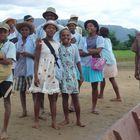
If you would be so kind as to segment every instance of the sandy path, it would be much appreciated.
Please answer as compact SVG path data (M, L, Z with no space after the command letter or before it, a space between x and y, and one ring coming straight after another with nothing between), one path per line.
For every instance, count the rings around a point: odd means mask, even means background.
M71 121L69 125L60 129L61 130L55 130L50 127L51 119L51 117L47 114L47 121L48 122L40 120L41 128L37 130L32 128L33 120L33 107L31 95L29 94L27 98L28 105L28 112L29 116L20 120L18 117L21 113L21 108L19 100L19 95L17 94L13 94L12 97L12 113L9 127L8 131L10 138L10 140L92 140L96 140L105 132L107 128L111 126L115 121L121 117L128 111L138 103L140 99L140 94L139 85L138 81L135 80L133 76L133 70L120 70L119 73L118 77L116 78L118 83L119 83L120 91L123 99L123 103L117 102L111 102L108 100L115 97L114 93L110 83L107 80L107 85L105 91L105 95L104 99L102 99L98 100L98 103L97 108L100 110L101 114L99 115L94 115L90 113L91 103L91 91L90 84L84 83L81 89L80 99L81 107L81 117L82 121L86 124L86 128L80 128L76 126L75 125L75 114L73 113L70 114L70 119ZM59 97L58 102L58 112L57 119L59 123L63 120L63 116L61 102L61 97ZM2 120L3 114L2 116L3 108L3 103L1 99L0 102L0 128L2 124ZM46 95L45 103L46 111L48 114L48 100Z

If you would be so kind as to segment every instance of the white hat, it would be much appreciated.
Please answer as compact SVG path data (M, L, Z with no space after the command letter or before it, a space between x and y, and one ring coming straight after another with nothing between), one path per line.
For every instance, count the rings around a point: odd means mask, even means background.
M78 16L73 14L69 17L72 18L78 18Z
M1 23L0 24L0 29L4 29L8 31L10 30L10 28L8 24L4 22L3 22Z
M47 17L45 16L49 13L53 13L55 17L55 19L58 19L58 14L57 16L55 8L51 7L48 7L46 11L41 15L45 18Z
M69 24L73 24L77 26L77 22L74 20L69 20L67 24L68 27Z
M8 21L12 21L15 26L16 22L16 19L12 18L8 18L6 19L2 22L8 23Z
M56 21L50 20L49 20L44 24L43 28L45 31L45 28L49 25L54 25L56 28L57 31L59 29L57 24Z

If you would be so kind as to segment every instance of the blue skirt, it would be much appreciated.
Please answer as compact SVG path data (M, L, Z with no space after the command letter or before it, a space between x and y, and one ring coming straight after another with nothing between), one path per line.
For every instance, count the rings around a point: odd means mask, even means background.
M94 83L95 82L99 82L103 81L103 76L104 78L103 73L102 71L93 70L89 65L89 67L85 66L82 66L82 71L83 77L85 82L89 82Z

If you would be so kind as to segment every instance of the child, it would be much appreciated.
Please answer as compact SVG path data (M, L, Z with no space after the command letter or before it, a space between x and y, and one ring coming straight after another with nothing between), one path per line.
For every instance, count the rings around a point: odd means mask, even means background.
M97 21L95 20L87 20L84 24L84 26L88 33L88 36L84 38L83 37L84 45L81 49L80 51L81 61L82 69L84 80L85 81L91 83L92 91L92 108L91 113L98 115L99 113L96 109L97 102L98 96L98 83L102 81L103 79L103 75L102 71L98 70L93 70L91 66L91 58L99 58L101 57L100 54L101 53L103 48L104 48L104 41L103 37L99 36L98 33L99 29L99 25Z
M59 43L53 40L53 36L58 29L58 27L55 21L50 20L48 21L47 21L43 28L46 33L46 38L45 38L42 40L38 39L36 43L35 61L34 72L34 79L31 86L30 91L36 94L36 99L34 108L35 118L35 123L33 126L33 128L39 128L39 114L42 97L46 94L48 94L48 96L50 104L50 108L52 119L52 128L58 129L59 128L56 123L56 105L58 94L60 91L59 86L59 82L55 77L55 63L56 63L54 55L52 54L50 49L49 48L48 44L45 43L45 40L49 40L48 41L51 45L55 51L55 54L58 55L58 49L60 45Z
M68 21L67 26L69 30L71 33L71 44L75 44L75 47L80 48L81 48L81 47L83 44L82 35L76 31L77 23L76 21L71 19L71 20ZM69 112L74 112L75 111L72 100L71 99L71 103L69 108ZM77 69L77 78L79 85L79 91L81 86L79 78L79 73Z
M35 43L35 39L31 38L30 35L32 35L34 31L34 28L32 24L25 22L21 23L18 23L16 26L16 28L21 35L21 37L16 44L17 56L17 62L15 68L15 72L14 76L15 80L14 89L18 91L20 91L20 97L22 108L23 111L21 116L18 117L22 118L27 116L26 98L26 92L29 88L31 84L32 79L34 70L34 61ZM33 101L34 99L36 97L33 97Z
M12 70L11 69L11 74L9 75L7 79L6 79L2 82L0 84L0 97L3 97L4 101L4 105L5 109L4 118L3 126L0 133L0 138L1 140L3 139L7 139L8 137L7 133L7 129L8 125L11 112L11 105L10 96L12 88L13 78L12 74ZM5 23L0 23L0 53L1 51L4 55L4 57L2 58L0 58L0 64L7 65L12 64L13 61L16 61L16 52L15 45L11 42L7 40L8 35L9 33L10 27Z
M68 102L69 94L71 95L75 110L76 114L77 122L76 120L76 125L81 126L79 127L83 127L86 126L82 124L80 120L80 106L78 96L79 91L78 88L78 83L76 73L76 68L75 66L76 64L80 74L80 80L82 84L83 81L82 72L81 68L79 52L77 47L71 44L70 45L71 38L71 34L69 30L65 28L66 29L61 30L60 35L60 39L62 43L62 44L59 50L60 59L62 63L64 70L61 88L62 96L63 102L62 100L64 114L65 118L65 120L60 124L63 125L69 124L69 115Z
M106 82L105 84L105 78L109 78L110 81L115 92L116 96L117 97L110 100L111 101L121 101L121 97L119 92L119 88L117 83L115 79L115 76L116 78L118 72L117 67L116 60L112 50L112 45L110 39L108 38L109 32L108 28L102 27L100 29L100 35L105 38L104 39L105 46L102 52L103 59L104 57L106 60L106 64L103 71L104 73L104 77L105 77L101 83L100 86L100 93L98 97L99 98L103 98L103 94Z

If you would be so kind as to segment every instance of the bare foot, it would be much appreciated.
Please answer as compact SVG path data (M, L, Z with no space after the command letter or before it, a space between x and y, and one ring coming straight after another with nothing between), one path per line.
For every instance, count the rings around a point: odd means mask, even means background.
M93 110L90 112L96 115L99 115L100 114L99 111L95 110Z
M65 120L60 123L61 126L65 126L65 125L69 124L69 120Z
M23 112L21 116L18 117L21 118L27 117L27 112Z
M1 132L0 136L0 140L5 140L9 138L6 132Z
M31 127L37 129L40 127L38 122L34 122L36 123Z
M61 129L59 128L61 127L56 124L57 123L52 123L51 127L57 130Z
M87 126L81 123L81 122L77 122L76 125L80 127L84 127Z

